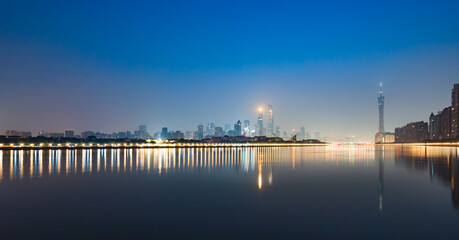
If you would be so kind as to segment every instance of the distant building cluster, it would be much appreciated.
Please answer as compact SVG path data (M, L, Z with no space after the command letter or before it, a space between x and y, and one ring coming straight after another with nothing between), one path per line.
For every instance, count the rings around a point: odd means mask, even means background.
M268 104L266 108L266 121L265 118L265 111L261 106L257 110L257 118L253 127L250 120L245 120L243 121L239 120L233 124L225 124L222 126L216 126L214 123L210 122L204 127L202 124L198 125L196 131L187 131L183 132L169 129L164 126L160 132L156 132L153 136L155 139L172 140L178 140L182 139L191 140L209 140L215 138L229 137L234 140L240 137L252 138L257 137L267 137L271 140L277 138L285 140L288 140L294 137L299 141L309 139L311 139L310 133L306 132L306 127L301 127L299 132L293 128L291 132L283 131L282 134L280 126L276 126L274 121L275 117L274 108L272 105ZM315 136L316 140L320 138L320 133L316 131ZM327 140L322 138L321 140Z
M445 108L437 113L438 114L431 113L428 122L421 121L409 123L407 125L395 129L395 142L402 143L432 141L446 141L457 140L459 136L459 84L454 84L451 97L451 106Z
M146 125L141 125L134 131L125 131L109 133L90 131L83 131L78 135L74 129L68 129L62 132L49 132L41 131L35 136L39 137L59 139L64 138L91 139L150 139L152 138L166 140L198 140L196 141L210 140L214 138L219 138L228 137L235 141L241 137L256 139L256 138L265 137L270 141L278 141L279 139L288 140L294 139L297 141L309 140L317 140L326 141L327 139L320 136L319 132L314 132L314 139L309 134L304 126L299 130L293 129L290 131L281 131L280 126L275 126L275 116L274 107L268 103L265 110L262 106L257 109L257 118L253 127L250 120L239 120L232 124L225 124L222 126L216 126L212 121L204 125L200 123L195 131L190 131L172 130L165 126L161 130L151 135L148 133ZM7 130L3 132L4 137L9 138L16 137L23 138L32 137L32 133L13 130Z
M71 138L86 139L90 138L99 139L148 139L152 137L148 134L146 125L140 125L138 129L131 133L131 131L119 132L115 132L110 134L106 133L97 132L91 131L83 131L80 135L76 134L74 129L68 129L63 132L48 132L42 131L38 132L37 137L52 138L58 139L63 138ZM32 132L25 132L13 130L4 130L3 133L3 137L10 138L17 137L21 138L22 137L32 137Z

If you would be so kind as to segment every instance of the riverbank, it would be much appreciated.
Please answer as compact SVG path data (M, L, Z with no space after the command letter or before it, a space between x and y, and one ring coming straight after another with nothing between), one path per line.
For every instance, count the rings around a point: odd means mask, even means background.
M244 147L295 147L318 146L328 146L332 144L328 143L194 143L178 143L174 144L75 144L53 145L43 145L45 144L37 145L32 144L28 145L0 145L0 150L43 150L66 149L113 149L136 148L221 148Z
M378 143L374 145L377 146L398 146L396 145L405 146L436 146L455 147L459 147L459 142L420 142L418 143Z

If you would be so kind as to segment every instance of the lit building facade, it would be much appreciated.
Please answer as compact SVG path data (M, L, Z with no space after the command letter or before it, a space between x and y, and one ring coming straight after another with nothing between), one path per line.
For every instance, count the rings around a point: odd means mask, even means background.
M263 109L260 107L258 110L258 117L257 122L256 135L259 136L264 136L264 132L263 117Z
M274 136L274 113L273 106L269 104L267 106L267 136L272 137Z

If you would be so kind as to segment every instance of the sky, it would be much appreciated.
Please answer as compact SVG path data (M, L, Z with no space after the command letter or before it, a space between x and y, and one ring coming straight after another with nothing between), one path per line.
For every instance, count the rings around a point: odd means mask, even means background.
M218 126L248 119L255 123L258 106L274 105L275 124L289 132L302 126L312 135L317 131L323 136L342 138L353 135L362 140L372 141L378 129L378 113L377 102L379 82L384 84L386 130L390 131L409 122L427 120L431 112L437 112L450 105L452 85L459 81L459 1L219 1L37 1L3 1L0 6L0 131L11 129L33 131L60 132L71 127L78 132L88 130L107 132L133 130L140 124L146 124L151 134L166 126L174 130L195 130L198 124L213 122Z

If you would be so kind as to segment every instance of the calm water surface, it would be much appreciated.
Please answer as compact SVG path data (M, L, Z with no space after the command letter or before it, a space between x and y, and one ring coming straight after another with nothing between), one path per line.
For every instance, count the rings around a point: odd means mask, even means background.
M320 147L169 149L144 149L0 151L0 238L5 239L83 239L96 238L201 239L322 239L326 238L383 239L422 239L459 239L459 173L458 148L438 147L322 146Z

